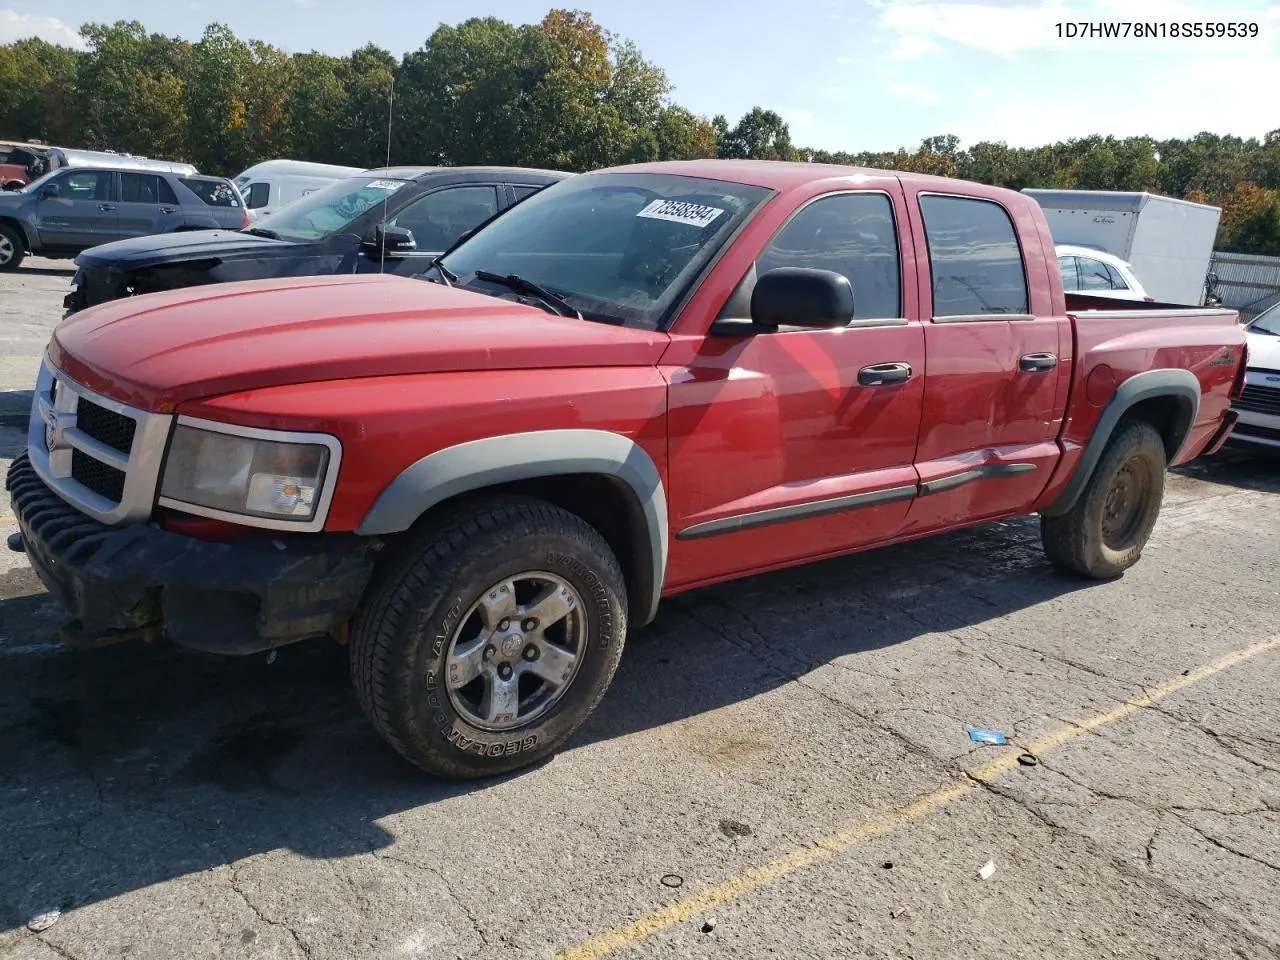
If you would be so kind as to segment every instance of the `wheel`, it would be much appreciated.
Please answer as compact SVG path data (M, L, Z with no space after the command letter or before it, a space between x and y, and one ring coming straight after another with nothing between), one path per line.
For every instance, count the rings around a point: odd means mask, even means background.
M427 772L451 779L494 776L532 764L559 749L595 709L615 674L627 634L626 586L619 563L602 536L578 516L542 501L522 498L479 505L425 532L391 556L373 584L353 623L350 653L353 683L362 708L382 737L405 758Z
M1050 561L1060 569L1094 579L1114 578L1137 562L1155 526L1161 508L1167 463L1164 442L1159 432L1147 421L1132 421L1119 427L1108 443L1086 487L1073 507L1061 516L1041 518L1042 545Z
M25 241L18 232L8 225L0 224L0 271L11 271L16 269L26 256Z

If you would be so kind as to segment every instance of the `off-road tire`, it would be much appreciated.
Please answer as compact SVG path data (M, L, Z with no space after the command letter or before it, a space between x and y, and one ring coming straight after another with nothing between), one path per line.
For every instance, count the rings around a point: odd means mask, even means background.
M1110 439L1082 493L1070 510L1059 516L1041 516L1041 537L1044 550L1052 564L1061 570L1096 580L1110 579L1118 576L1138 561L1157 521L1162 502L1167 461L1163 439L1154 426L1145 421L1136 420L1122 424ZM1108 499L1119 485L1130 484L1135 475L1142 477L1134 496L1135 510L1130 522L1109 538L1105 533Z
M453 779L495 776L533 764L560 749L597 707L617 670L628 630L625 576L604 537L578 516L544 501L522 497L490 501L453 515L416 534L387 557L370 586L351 627L350 660L353 683L362 708L380 735L401 755L427 773ZM562 696L543 715L516 729L489 731L470 722L451 702L444 684L446 658L451 639L472 606L493 584L528 571L549 571L567 582L582 597L586 634L582 663Z
M26 242L19 232L9 225L0 224L0 237L11 246L12 254L6 261L0 263L0 272L6 272L16 270L26 257Z

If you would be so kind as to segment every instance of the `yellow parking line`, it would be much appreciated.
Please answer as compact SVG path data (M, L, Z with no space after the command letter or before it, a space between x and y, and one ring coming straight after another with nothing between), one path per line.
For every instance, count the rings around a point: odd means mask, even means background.
M819 839L814 845L800 848L733 877L720 884L661 908L556 955L555 960L595 960L697 916L715 907L828 858L855 845L906 826L981 788L981 785L1015 768L1023 749L1014 749L900 808ZM1039 756L1059 748L1088 733L1116 722L1180 690L1280 646L1280 633L1149 688L1142 696L1121 703L1079 723L1057 729L1026 744L1025 750Z

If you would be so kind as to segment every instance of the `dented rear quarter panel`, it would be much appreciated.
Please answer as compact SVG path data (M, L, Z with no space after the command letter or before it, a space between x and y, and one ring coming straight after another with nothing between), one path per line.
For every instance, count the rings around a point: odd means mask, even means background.
M1245 333L1234 310L1189 307L1166 310L1133 309L1068 311L1072 324L1076 361L1072 376L1067 413L1060 436L1063 457L1036 509L1052 502L1067 484L1112 397L1123 383L1139 373L1162 369L1189 370L1199 382L1201 397L1197 414L1189 434L1170 466L1190 461L1203 450L1230 407L1230 391L1239 366L1244 361Z

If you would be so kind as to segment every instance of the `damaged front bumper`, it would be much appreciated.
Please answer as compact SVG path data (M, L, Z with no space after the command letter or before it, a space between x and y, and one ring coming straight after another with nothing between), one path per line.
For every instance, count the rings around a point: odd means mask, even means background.
M208 542L143 524L111 528L79 512L44 485L24 452L11 463L5 482L19 526L22 547L47 590L77 619L76 630L82 643L92 645L136 636L165 637L182 646L207 652L244 655L265 651L296 641L339 633L354 613L372 573L381 540L349 534L294 535L280 538L256 537L227 542Z

